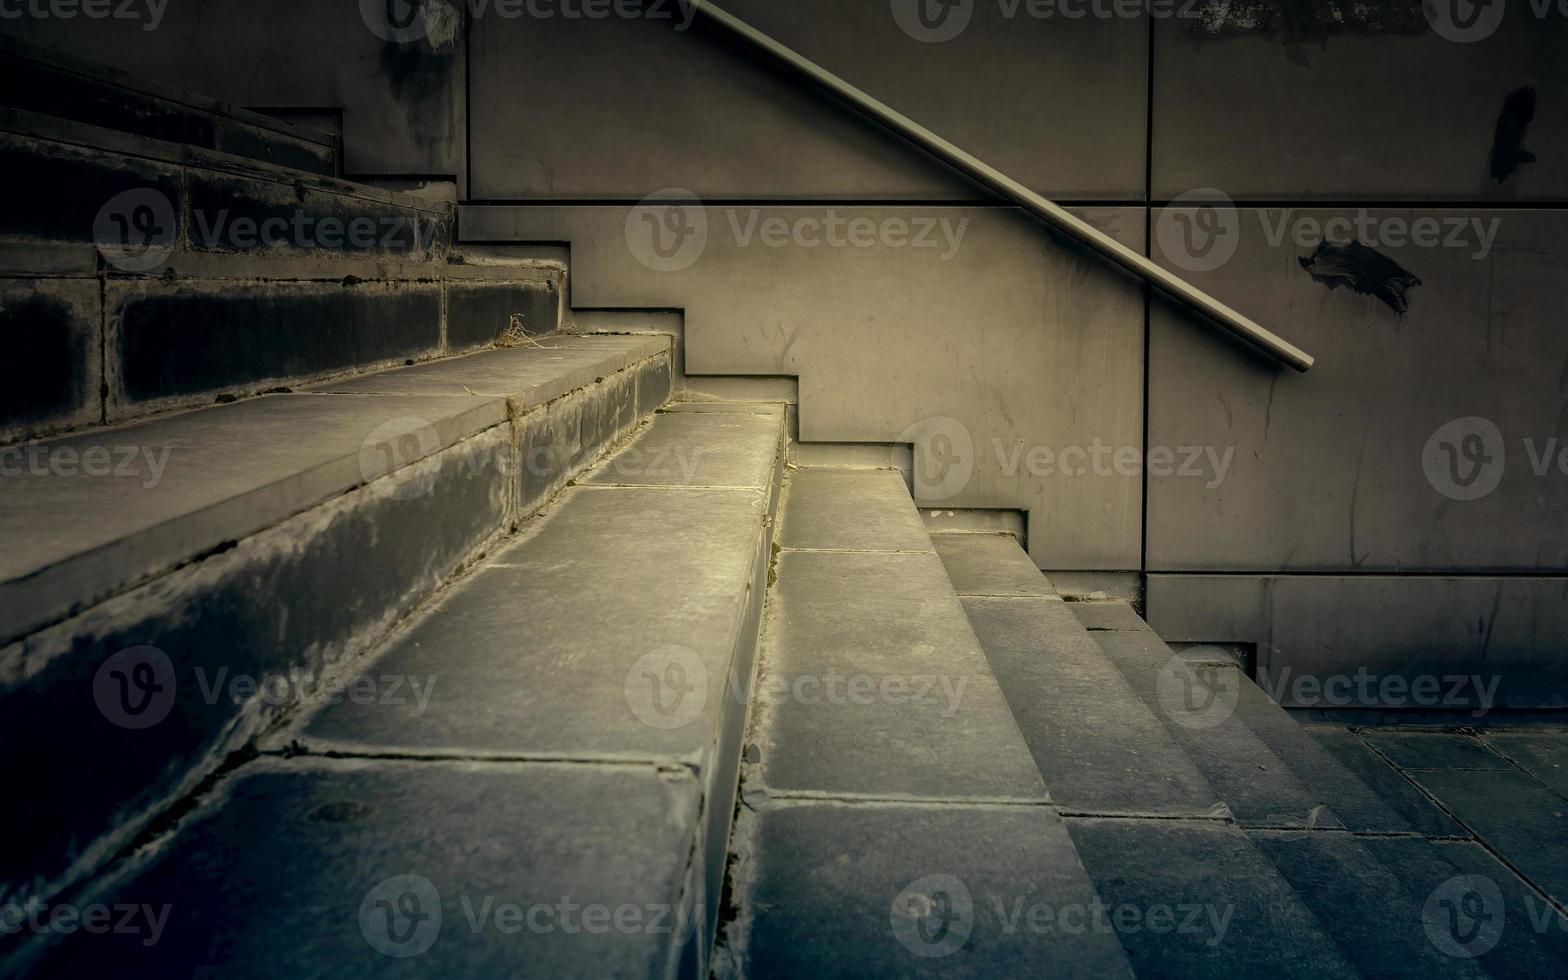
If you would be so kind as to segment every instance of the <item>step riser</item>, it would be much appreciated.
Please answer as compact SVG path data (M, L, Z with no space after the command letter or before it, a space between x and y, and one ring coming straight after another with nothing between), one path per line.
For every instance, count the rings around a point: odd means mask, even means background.
M211 404L219 398L250 396L262 391L480 349L495 342L518 314L529 333L548 333L557 327L560 286L550 278L524 278L524 270L490 269L495 278L435 278L450 267L434 267L428 281L396 276L348 283L242 278L100 280L94 276L0 278L0 319L30 370L0 397L0 441L13 441L105 422L115 423L166 410ZM375 276L382 266L352 267Z
M492 539L537 509L541 499L528 493L529 469L522 456L522 423L493 427L406 468L238 542L227 550L163 576L0 649L0 745L6 745L7 764L37 793L25 833L33 844L0 871L0 894L35 894L86 874L129 840L154 812L185 793L249 739L295 708L316 677L357 657ZM670 394L668 354L648 358L522 417L528 421L547 409L573 420L573 453L559 462L560 483L579 474L635 424L637 401L660 402ZM157 648L173 669L172 695L159 694L140 714L116 708L119 682L102 666L111 654L134 647ZM264 699L242 688L243 703L235 704L226 685L238 677L275 684ZM144 730L132 727L156 711L165 717Z

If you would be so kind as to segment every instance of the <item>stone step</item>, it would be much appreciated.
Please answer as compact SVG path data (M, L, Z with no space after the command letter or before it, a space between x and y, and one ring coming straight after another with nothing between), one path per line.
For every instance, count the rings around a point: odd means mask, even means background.
M1138 978L1341 978L1358 976L1314 913L1238 827L1218 820L1069 818L1067 827L1102 902L1101 919L1120 939Z
M1228 659L1175 653L1159 636L1145 627L1092 629L1092 637L1206 778L1238 821L1253 828L1346 828L1351 830L1398 833L1414 831L1413 826L1337 761ZM1137 614L1127 609L1079 611L1080 622L1137 626L1126 619Z
M7 92L7 105L41 115L65 119L163 141L186 144L288 168L333 177L338 171L335 138L203 96L146 81L107 67L34 45L8 35L0 38L0 90Z
M31 787L32 806L13 823L31 847L9 850L0 869L0 893L23 896L49 890L94 868L166 802L182 795L256 734L288 712L331 671L353 660L474 555L531 513L551 490L578 475L669 394L669 348L655 339L571 340L557 348L490 351L414 368L2 450L7 468L0 480L0 512L12 538L0 561L0 740L9 769Z
M1064 603L1013 536L953 533L931 535L937 550L1055 802L1063 810L1080 814L1211 815L1223 810L1218 795L1071 612L1081 604Z
M362 674L374 677L429 678L430 697L394 707L350 699L326 706L268 743L295 754L570 762L591 770L640 766L694 777L696 811L666 814L661 820L683 822L694 857L674 870L693 876L690 898L703 941L690 951L703 961L717 911L741 751L740 743L771 541L771 526L785 437L783 408L740 407L729 413L710 407L703 413L662 412L634 439L558 497L521 540L487 560L417 623L394 639ZM588 810L561 817L570 826L591 826L596 814Z
M786 485L774 584L769 595L742 782L743 806L733 838L730 918L717 956L719 976L889 975L908 976L1128 976L1121 948L1110 935L1068 935L1042 921L1046 915L1087 910L1095 895L901 477L894 470L793 469Z

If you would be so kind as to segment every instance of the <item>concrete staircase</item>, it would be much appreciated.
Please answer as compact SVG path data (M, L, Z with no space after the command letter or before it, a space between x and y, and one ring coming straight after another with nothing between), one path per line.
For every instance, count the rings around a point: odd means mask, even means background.
M1568 878L1530 842L1554 837L1567 788L1456 758L1394 764L1394 739L1299 725L1225 657L1168 647L1125 601L1059 594L1012 535L928 531L898 470L802 464L853 455L797 445L789 381L686 377L679 313L565 309L566 266L526 251L457 250L450 206L341 180L332 141L197 96L161 89L6 42L0 68L28 97L0 113L0 154L42 191L0 218L0 314L25 342L29 372L0 403L0 506L10 545L0 558L0 759L25 793L0 864L0 975L261 976L1546 976L1568 963ZM210 232L215 215L393 220L421 230L405 248L261 245ZM146 190L161 195L173 215L153 265L128 267L94 228L100 199ZM1492 882L1505 926L1482 956L1455 946L1446 915L1469 899L1454 883ZM1498 739L1488 760L1540 751ZM1512 819L1488 795L1533 807Z

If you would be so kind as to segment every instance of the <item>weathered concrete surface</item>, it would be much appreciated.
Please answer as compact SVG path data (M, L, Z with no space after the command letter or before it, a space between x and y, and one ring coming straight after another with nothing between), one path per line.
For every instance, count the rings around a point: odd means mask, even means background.
M1066 604L1071 613L1090 631L1146 631L1151 629L1127 601L1113 599L1082 601Z
M135 535L119 539L125 549L83 567L124 573L132 559L159 557L160 548L209 530L228 543L197 560L0 649L0 755L7 769L28 782L30 803L8 821L30 846L6 849L0 868L0 891L25 899L34 889L98 866L156 811L187 791L260 730L322 687L325 676L365 651L506 523L511 495L503 459L512 446L504 428L495 427L268 528L228 539L221 509L155 526L142 546ZM276 429L272 439L235 443L229 455L207 456L239 477L257 475L238 455L264 462L287 458ZM117 510L136 518L149 515L112 496L85 499L78 514L97 515L100 531ZM323 417L284 413L272 421L289 434L313 428L330 448L333 429ZM279 485L242 500L254 512L291 500L286 476ZM410 684L371 678L376 695L409 698ZM16 525L18 533L46 522L25 513ZM204 473L213 490L229 489L211 472ZM21 616L9 615L2 621L14 628ZM22 612L46 612L41 603Z
M36 432L88 424L100 420L101 359L99 355L101 328L101 301L98 283L84 279L0 278L0 331L10 350L4 385L0 385L0 440L7 441Z
M1407 821L1416 832L1433 837L1463 836L1463 830L1432 803L1429 798L1384 759L1368 747L1364 739L1342 727L1312 725L1303 727L1350 775L1364 784L1392 809Z
M817 93L774 71L702 25L676 30L685 14L672 3L654 17L480 19L475 24L471 73L473 126L489 136L473 146L476 199L636 200L661 187L680 186L719 199L973 199L984 196L975 187ZM1069 199L1126 200L1142 198L1148 27L1143 18L1033 17L1018 8L974 3L944 17L956 35L943 43L924 43L902 29L889 5L807 0L790 4L740 0L727 8L1044 194ZM546 89L579 92L572 101L519 100L515 94ZM1005 110L978 112L977 106L996 106L998 93L1008 93Z
M1405 770L1442 769L1471 770L1512 770L1513 766L1503 757L1492 751L1482 742L1469 736L1436 732L1397 732L1375 731L1365 736L1367 742L1396 766Z
M748 977L850 976L1099 978L1131 976L1122 950L1113 934L1084 927L1097 900L1060 819L1047 807L926 806L873 804L795 803L743 814L742 850L737 866L741 920L731 925L730 948L720 950Z
M1031 596L1056 598L1056 591L1030 560L1015 538L1009 535L950 533L930 536L955 591L960 596Z
M143 189L153 190L172 204L180 199L180 175L178 167L151 160L109 156L92 150L29 137L13 131L32 129L19 121L14 110L0 114L0 165L17 186L29 188L29 193L15 195L15 203L0 218L0 237L23 241L93 244L98 214L106 202L123 193Z
M0 618L9 639L225 544L256 532L352 488L435 453L506 419L506 404L499 398L386 396L347 398L319 395L273 396L125 427L94 431L38 444L43 476L28 473L0 480L0 503L15 537L0 561ZM101 475L104 454L111 475ZM60 460L76 460L77 466L61 467Z
M106 289L111 419L118 419L192 403L198 395L253 394L260 388L285 386L337 372L381 368L441 351L441 286L434 282L382 282L339 284L276 282L166 282L157 278L110 282Z
M1360 831L1409 831L1409 824L1339 765L1288 715L1234 667L1191 667L1152 632L1103 631L1090 634L1206 777L1238 820L1246 827L1344 827Z
M1494 750L1503 754L1560 795L1568 796L1568 741L1560 735L1496 732L1486 734L1485 740Z
M1568 579L1520 577L1149 575L1148 619L1168 641L1255 643L1260 677L1283 705L1302 708L1466 711L1479 719L1490 709L1563 706L1568 698L1562 686L1561 651L1568 647ZM1411 685L1422 678L1430 687L1418 697ZM1477 650L1486 650L1485 664L1477 661Z
M215 969L234 977L320 976L664 976L685 950L681 924L691 920L683 889L700 804L696 781L686 773L643 766L491 765L469 763L265 762L250 767L225 790L221 808L185 829L149 859L146 869L103 898L109 903L134 903L168 913L154 944L146 930L126 935L75 935L41 965L44 975L196 976Z
M780 546L790 549L861 551L931 551L933 546L899 474L891 470L857 470L822 467L805 467L794 471L788 485L789 500L780 534Z
M1110 909L1136 908L1140 929L1124 929L1119 934L1135 974L1141 978L1218 978L1248 976L1337 978L1357 975L1312 913L1283 878L1236 827L1213 822L1068 819L1068 829L1103 903ZM1148 919L1156 908L1176 910L1160 931Z
M668 346L653 338L633 344L620 343L592 344L576 341L570 346L558 345L552 336L537 338L537 346L487 351L374 374L326 382L313 386L312 391L355 394L502 396L510 400L515 410L527 411L614 374L649 356L668 350Z
M449 280L446 286L446 350L456 353L491 345L509 329L515 315L521 317L520 325L530 334L552 334L560 325L559 294L553 282L526 281L508 282Z
M1472 960L1494 977L1528 977L1555 975L1568 955L1568 921L1546 904L1542 897L1475 842L1438 842L1409 838L1367 838L1358 843L1399 880L1407 894L1415 899L1421 924L1429 929L1427 936L1449 952L1469 953ZM1464 902L1469 893L1481 897L1478 907L1472 897L1468 913Z
M835 553L791 551L788 542L776 565L777 581L766 613L753 723L761 756L759 779L772 792L930 799L1046 799L1046 791L1013 717L936 556L930 553ZM811 506L791 484L785 506L785 529ZM869 519L874 507L861 499L859 506Z
M1204 3L1201 18L1159 20L1154 27L1154 195L1167 200L1198 187L1220 187L1237 198L1330 200L1547 201L1568 197L1568 181L1548 161L1561 161L1568 152L1561 110L1568 84L1561 56L1562 28L1555 6L1537 20L1529 3L1426 8L1453 33L1454 41L1433 30L1419 3L1342 4L1313 0L1288 6L1271 2ZM1543 163L1523 166L1503 184L1489 176L1489 163L1506 94L1526 84L1539 91L1539 112L1523 143ZM1419 117L1424 121L1418 143L1400 122Z
M1568 279L1556 274L1568 256L1568 215L1560 210L1475 210L1244 209L1212 212L1220 221L1206 253L1180 244L1182 219L1207 220L1191 210L1155 214L1155 227L1168 226L1175 246L1154 248L1156 261L1311 351L1319 361L1310 374L1281 373L1162 301L1150 309L1149 446L1173 449L1196 447L1222 461L1234 451L1222 477L1213 462L1149 480L1149 571L1403 573L1465 570L1557 574L1568 564L1568 540L1539 533L1568 520L1568 476L1559 467L1562 404L1559 396L1525 397L1524 392L1558 392L1568 339L1559 326L1559 311L1568 305ZM1323 239L1342 242L1374 238L1376 251L1422 280L1407 296L1409 311L1402 315L1377 297L1315 281L1302 265ZM1451 455L1467 445L1466 435L1482 435L1479 453ZM1363 289L1385 290L1387 278L1357 276ZM1454 422L1472 417L1490 422L1474 430ZM1217 263L1233 246L1235 255L1211 271L1191 271ZM1337 619L1365 631L1368 620Z
M573 306L684 309L688 374L799 377L799 439L805 443L916 444L921 507L1028 511L1028 538L1038 567L1124 571L1141 566L1141 468L1125 465L1143 444L1143 295L1141 287L1096 256L1061 240L1018 211L1002 208L712 205L661 210L694 231L676 242L656 206L471 206L460 209L461 235L471 241L570 242ZM1136 251L1143 248L1144 216L1138 209L1092 208L1078 213ZM849 228L857 226L864 248L849 243Z
M1070 812L1212 815L1219 807L1218 796L1097 645L1059 601L1042 597L1008 598L964 596L961 602L1056 805Z
M371 669L380 673L437 678L439 686L427 705L408 704L397 710L347 703L327 708L304 728L301 738L312 749L556 758L682 761L707 769L722 710L734 699L732 667L757 553L761 548L765 499L757 491L579 488L567 492L524 540L497 555L390 648Z
M1441 976L1479 980L1491 976L1482 967L1466 959L1446 954L1429 938L1424 907L1428 894L1408 894L1398 877L1380 863L1367 847L1350 835L1338 833L1297 833L1253 832L1248 835L1255 847L1272 863L1362 976Z
M1511 771L1493 772L1477 771L1430 770L1411 773L1414 779L1437 798L1454 817L1481 837L1494 851L1559 903L1568 901L1568 809L1561 798L1523 772Z
M764 489L771 486L781 451L782 416L778 415L718 413L659 413L645 430L582 480L583 484L612 486L716 487Z

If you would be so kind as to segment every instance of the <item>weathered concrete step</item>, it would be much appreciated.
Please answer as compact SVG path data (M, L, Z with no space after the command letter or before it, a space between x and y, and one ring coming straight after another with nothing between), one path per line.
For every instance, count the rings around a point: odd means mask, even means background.
M692 911L684 891L701 803L699 782L683 769L611 765L433 763L302 760L255 762L230 781L202 815L143 858L142 869L106 890L77 899L78 906L137 907L134 916L112 915L125 926L100 934L79 930L49 950L34 950L37 976L237 977L530 976L667 977L693 958Z
M754 699L754 750L761 758L750 779L771 793L910 799L1004 799L1043 801L1047 795L1015 720L925 532L902 478L892 470L836 470L807 468L794 471L787 485L775 586L765 616L763 665Z
M1318 745L1291 717L1235 667L1193 662L1176 654L1151 630L1100 630L1089 633L1211 784L1237 819L1246 826L1279 828L1342 827L1357 831L1410 832L1413 827Z
M1098 890L1102 921L1118 935L1138 978L1343 978L1359 976L1318 920L1279 873L1237 827L1219 821L1068 818L1067 826L1081 859Z
M651 764L692 772L699 784L703 824L695 829L695 899L704 936L710 935L718 906L756 638L771 541L771 516L784 442L784 413L660 413L644 431L556 501L521 541L493 557L387 648L364 672L375 677L431 678L431 697L394 707L349 699L330 705L274 741L313 753L569 760L588 765ZM690 461L689 469L667 463L667 458ZM630 474L636 486L617 485Z
M802 802L772 805L760 813L746 813L736 838L735 893L740 915L727 929L720 977L990 977L1111 978L1132 976L1116 936L1090 925L1098 901L1060 818L1048 806L975 806Z
M1223 809L1217 794L1070 611L1075 604L1063 603L1014 538L1007 535L932 534L937 550L1056 805L1072 813L1213 815Z
M90 871L151 816L318 688L327 674L351 662L480 550L529 513L542 480L564 484L633 427L638 403L657 406L669 392L668 351L614 345L601 350L603 381L565 372L553 401L520 412L540 390L539 377L522 366L546 352L496 351L432 366L416 384L390 374L363 381L367 393L279 395L6 450L7 475L0 479L0 511L14 543L1 561L0 620L10 634L0 653L0 751L9 770L31 787L32 805L11 822L31 846L6 850L0 864L0 891L25 897ZM548 468L530 468L522 447L545 430L556 440ZM454 376L466 376L476 394L447 394ZM517 369L509 383L495 364Z
M0 90L7 93L7 104L18 109L170 142L188 144L289 168L330 176L338 172L334 137L293 126L268 116L227 105L208 97L163 86L99 65L5 36L0 38Z

